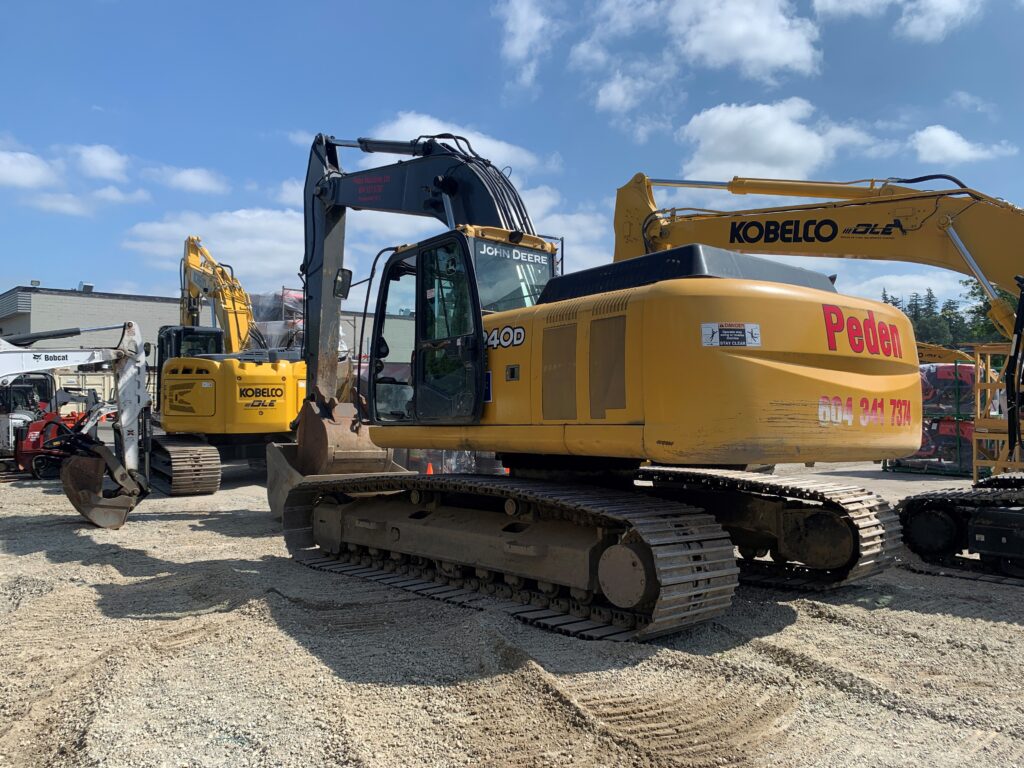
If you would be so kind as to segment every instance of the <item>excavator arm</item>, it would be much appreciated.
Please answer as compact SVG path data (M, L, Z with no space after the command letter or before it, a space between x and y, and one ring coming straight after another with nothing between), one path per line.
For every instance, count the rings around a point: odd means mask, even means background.
M218 263L211 255L198 236L188 236L185 241L184 252L181 262L181 302L180 321L182 325L201 326L201 311L206 303L210 302L215 326L222 328L225 335L225 353L235 353L254 348L266 348L266 343L255 323L250 297L235 276L230 265Z
M0 381L23 373L108 364L115 375L115 397L119 445L113 450L83 432L71 436L64 448L74 454L61 463L61 479L65 493L77 511L94 525L106 528L121 528L130 512L149 491L141 448L148 438L150 398L146 385L146 352L139 324L128 321L121 326L86 329L75 328L0 338ZM91 331L110 330L120 328L123 334L115 348L97 348L31 349L26 346L38 340L73 337ZM113 488L104 488L104 477L113 481Z
M1020 255L1015 251L1024 240L1024 210L964 186L957 178L945 176L845 183L736 178L729 182L651 179L639 173L618 191L615 219L616 261L689 243L701 243L748 253L831 257L912 262L951 270L977 278L990 302L990 317L1003 334L1012 338L1015 312L1000 296L995 286L1016 293L1015 275L1024 271ZM676 208L659 209L654 203L653 186L723 189L731 193L825 199L829 202L729 211ZM935 179L953 181L955 188L926 192L902 185Z

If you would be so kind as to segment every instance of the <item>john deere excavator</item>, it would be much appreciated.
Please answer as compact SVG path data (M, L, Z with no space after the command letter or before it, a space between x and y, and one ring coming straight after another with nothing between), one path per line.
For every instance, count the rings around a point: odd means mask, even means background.
M991 320L1010 342L1005 378L1008 406L1009 453L1004 470L1024 461L1024 444L1019 427L1022 401L1024 297L1015 309L1000 297L996 287L1019 293L1024 264L1016 250L1024 239L1024 210L967 187L953 176L941 175L845 183L735 178L730 182L654 179L639 174L617 191L615 261L629 260L699 242L743 252L905 261L944 268L976 278L989 299ZM899 506L907 546L925 560L945 566L986 571L1019 578L1024 574L1024 473L1012 472L990 476L972 489L941 490L906 498ZM828 199L832 201L734 211L714 211L656 207L653 194L653 186L725 189L732 193ZM889 341L865 323L854 327L841 306L823 309L830 349L847 349L866 355L884 355ZM925 345L918 350L922 361L974 358ZM860 423L832 419L838 440L858 435ZM946 189L924 190L907 186L932 181L948 182ZM975 553L979 558L964 558L963 552Z
M222 463L237 460L263 462L268 441L292 439L291 428L305 394L305 365L296 352L270 350L254 319L251 300L229 265L217 263L196 235L186 238L181 266L181 325L161 327L158 338L158 392L156 420L166 434L154 435L151 465L155 482L172 495L211 494L220 488ZM200 318L208 305L212 323L203 326Z
M320 134L312 146L305 187L305 259L308 383L292 465L304 476L279 497L288 547L296 559L313 568L361 576L458 604L489 600L527 622L582 638L643 639L671 633L725 612L738 581L819 589L849 583L888 568L901 539L898 517L883 499L854 485L776 478L729 469L746 464L895 458L914 452L920 441L921 394L912 326L903 314L886 304L840 295L824 275L703 245L677 247L564 276L553 276L555 246L537 235L520 196L508 179L461 138L447 134L406 141L340 140ZM366 384L357 394L357 419L339 418L334 400L339 297L346 295L352 272L344 270L344 227L348 208L436 217L449 231L416 244L383 250ZM509 477L388 473L331 476L338 437L345 439L365 423L377 446L495 451L511 473ZM405 155L402 162L347 174L338 160L341 148Z

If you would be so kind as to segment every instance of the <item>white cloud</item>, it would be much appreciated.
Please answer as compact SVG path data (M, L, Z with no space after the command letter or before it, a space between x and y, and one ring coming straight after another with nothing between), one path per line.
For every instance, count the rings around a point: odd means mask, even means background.
M625 129L631 134L636 144L644 145L654 133L669 133L672 129L672 123L668 116L658 116L643 114L635 118L622 121L618 127Z
M374 138L402 140L412 140L421 135L430 135L447 132L466 137L477 152L501 168L510 166L514 172L548 171L557 170L562 160L557 154L543 159L525 148L495 138L482 132L425 114L414 112L400 112L397 117L375 127L372 134ZM356 166L366 168L394 162L395 156L383 154L368 154L361 157Z
M586 70L603 68L609 63L610 56L604 45L599 40L592 38L587 38L575 44L570 51L569 63L573 68Z
M940 42L951 32L976 17L983 6L982 0L909 0L903 4L903 11L897 27L899 33L907 38L923 42Z
M312 145L315 134L314 132L301 130L293 130L287 132L287 139L293 144L309 149Z
M962 90L955 91L947 98L946 103L949 105L966 111L979 113L994 117L996 113L996 106L992 103Z
M208 194L222 194L229 191L230 187L226 179L216 172L201 167L187 168L179 168L171 166L163 166L156 168L145 169L144 175L166 186L184 191Z
M304 249L303 215L300 210L264 208L253 208L204 213L188 211L168 214L158 221L139 222L130 228L122 241L122 247L145 255L152 266L169 271L177 269L184 239L187 234L199 234L216 259L231 263L247 290L257 292L296 286ZM349 211L346 222L346 265L361 277L369 268L369 258L383 247L418 241L442 231L444 227L436 220L375 212Z
M80 170L86 177L114 181L127 181L128 157L116 151L113 147L103 144L95 145L73 145L67 148L75 157Z
M544 235L565 237L566 273L612 262L612 224L609 212L581 209L566 213L561 193L549 186L544 185L521 191L537 232Z
M131 192L126 192L112 185L109 185L92 192L93 197L101 201L118 204L145 202L150 200L151 196L146 190L139 188Z
M776 74L787 71L808 75L817 73L820 53L814 46L819 34L816 25L810 20L796 15L792 3L787 0L706 0L702 2L679 2L672 7L666 19L675 37L677 46L691 62L714 68L736 65L746 77L772 83Z
M200 234L216 258L230 262L249 291L266 291L299 284L296 274L302 262L304 245L300 179L287 179L268 192L291 209L263 208L218 211L214 213L183 212L171 213L159 220L138 222L125 233L122 247L145 255L154 266L171 272L177 268L184 236L189 233ZM569 209L556 189L544 186L522 191L537 231L567 237L571 265L575 268L611 262L611 213L583 208ZM352 269L358 279L367 276L372 258L383 247L417 242L444 231L445 226L433 218L349 210L346 222L346 266ZM466 128L443 123L432 117L415 113L404 113L374 130L373 135L383 138L413 138L421 134L449 131L466 135L480 152L499 164L540 171L558 165L559 157L543 159L523 148ZM345 306L362 306L362 290L355 291ZM392 161L391 156L368 157L374 165Z
M1019 148L1005 141L988 145L971 142L958 133L942 125L931 125L910 135L910 143L917 153L919 163L945 163L950 164L982 160L1003 156L1012 156L1017 154Z
M304 182L296 178L291 178L281 182L274 195L275 200L281 204L287 206L301 209L303 206L303 200Z
M69 193L47 193L31 198L26 201L31 206L45 211L75 216L89 216L92 212L92 207L87 200Z
M852 16L877 16L886 11L888 7L899 0L813 0L813 5L816 15L823 16L847 17Z
M585 14L589 25L589 35L574 45L570 51L569 62L571 68L586 71L587 88L598 111L610 113L612 126L631 136L636 143L644 144L652 133L670 129L671 115L664 112L681 106L687 96L680 87L678 52L672 46L665 48L659 39L654 55L641 55L634 49L627 52L612 50L619 41L643 33L646 37L643 50L653 49L649 41L665 31L664 19L670 8L672 0L600 0ZM659 114L652 114L651 105L645 105L656 92ZM628 116L633 111L640 116Z
M964 290L960 283L964 276L958 273L936 267L900 262L822 257L761 255L765 259L804 268L826 275L838 275L835 285L840 294L857 296L878 301L883 288L891 295L904 298L915 292L923 294L928 288L932 289L940 302L951 299L959 301Z
M902 10L895 29L899 35L920 42L940 42L954 30L975 18L982 10L986 0L814 0L814 8L817 15L841 18L853 16L879 16L893 6Z
M610 79L600 86L597 93L595 105L598 110L619 113L626 112L634 108L651 89L655 83L651 81L625 75L617 70Z
M140 188L130 192L126 192L112 185L109 185L87 193L77 194L66 192L40 194L25 200L28 205L49 212L82 217L92 215L101 204L128 204L150 201L150 194L145 190Z
M827 124L811 125L807 122L814 112L814 106L802 98L794 97L771 104L721 104L700 112L679 130L679 138L697 145L695 150L682 169L688 178L727 180L736 175L772 178L805 178L830 162L838 149L848 146L870 147L875 140L859 128Z
M170 271L178 269L185 235L198 233L218 260L231 263L243 284L251 291L279 289L283 285L298 285L296 274L302 261L303 247L302 213L288 210L260 209L240 209L206 214L188 211L168 214L158 221L141 222L131 227L122 242L123 247L146 255L153 266Z
M615 39L631 36L641 30L661 23L663 15L667 9L665 0L600 0L591 16L592 28L589 36L574 45L570 51L570 65L579 69L593 69L605 67L611 59L606 44Z
M56 175L51 165L37 155L23 151L0 151L0 186L6 186L30 189L44 187L54 184L56 180Z
M960 274L936 268L929 268L925 274L892 271L892 267L877 267L890 270L870 277L851 278L843 281L837 281L837 287L844 293L879 300L884 287L887 293L902 298L915 292L923 293L930 287L940 302L951 299L959 300L964 289L960 283L964 276Z
M522 89L532 89L535 85L539 61L550 48L560 32L560 25L553 19L545 14L541 0L505 0L494 7L493 12L502 22L503 28L501 55L505 61L517 68L515 84Z

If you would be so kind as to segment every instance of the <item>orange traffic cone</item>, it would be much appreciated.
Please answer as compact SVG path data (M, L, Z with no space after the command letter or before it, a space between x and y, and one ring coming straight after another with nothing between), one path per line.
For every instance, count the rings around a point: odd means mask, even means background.
M428 462L427 468L425 474L429 475L433 475L434 471L433 466L431 462Z

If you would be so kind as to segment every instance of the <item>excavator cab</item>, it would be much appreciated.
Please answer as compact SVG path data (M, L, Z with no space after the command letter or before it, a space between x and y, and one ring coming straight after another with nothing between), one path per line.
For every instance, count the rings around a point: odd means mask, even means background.
M192 357L213 354L223 354L225 349L224 338L224 332L221 328L198 326L180 326L161 326L158 338L158 356L161 361L175 357Z
M159 329L157 343L157 409L159 412L163 378L163 366L166 361L177 358L224 354L224 329L212 327L175 325L177 326L163 326Z
M455 231L393 255L386 264L377 303L370 360L371 381L370 412L374 423L434 423L459 424L479 422L484 400L485 350L478 290L466 236Z
M554 271L554 258L549 252L524 246L515 233L487 231L488 237L474 237L456 229L394 253L385 264L378 295L370 349L368 399L370 421L378 426L422 424L447 425L479 423L484 403L490 399L486 355L487 346L509 346L515 338L486 338L482 320L484 314L533 306Z

